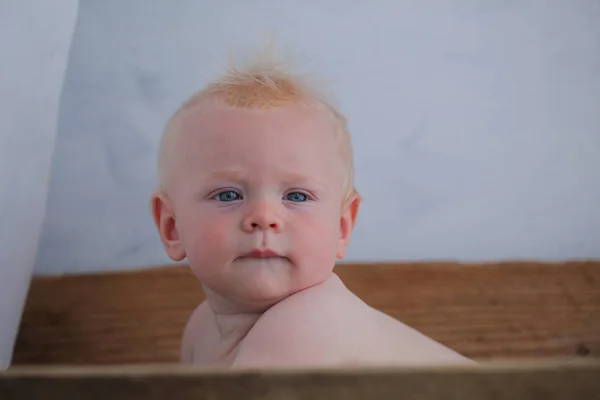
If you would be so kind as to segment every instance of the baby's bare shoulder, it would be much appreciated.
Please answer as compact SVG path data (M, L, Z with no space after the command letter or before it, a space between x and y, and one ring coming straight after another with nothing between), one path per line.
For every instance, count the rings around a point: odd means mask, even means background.
M346 288L335 275L330 281L292 296L272 308L260 319L241 345L235 365L270 366L288 366L362 364L372 364L385 365L459 363L471 361L429 338L410 327L391 317L368 306Z
M274 306L260 318L241 344L235 365L269 366L319 364L324 365L342 363L345 356L341 350L352 344L358 316L364 304L350 293L335 275L326 282L293 295Z
M262 318L258 321L257 325L268 329L284 324L295 328L293 332L301 332L307 330L316 337L317 327L326 326L331 329L335 326L337 331L342 326L353 322L356 318L356 314L364 311L365 305L347 289L336 275L332 275L328 280L320 284L297 293L280 302L265 313ZM324 330L318 328L319 332Z

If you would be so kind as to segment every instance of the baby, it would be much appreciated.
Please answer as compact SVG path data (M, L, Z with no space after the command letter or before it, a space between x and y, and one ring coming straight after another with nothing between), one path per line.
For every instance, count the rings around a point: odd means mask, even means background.
M345 256L361 200L355 189L351 143L345 120L314 88L275 61L265 58L245 69L234 68L184 103L168 122L160 146L158 165L159 185L151 200L153 217L167 254L174 262L186 259L203 288L206 299L191 315L182 337L181 360L185 363L239 367L318 367L350 365L394 365L426 363L461 363L469 360L394 319L370 307L350 292L332 271L337 260Z

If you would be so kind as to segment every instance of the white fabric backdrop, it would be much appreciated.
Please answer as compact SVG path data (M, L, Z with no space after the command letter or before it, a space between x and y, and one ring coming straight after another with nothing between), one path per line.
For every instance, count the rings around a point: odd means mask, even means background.
M0 280L0 369L5 369L10 363L14 343L36 256L37 248L45 213L51 162L55 141L60 96L78 11L78 0L47 1L43 0L8 1L0 1Z
M600 258L600 1L575 0L515 1L496 0L360 1L338 0L314 1L245 1L83 0L80 8L62 100L47 217L42 234L36 272L43 275L141 268L168 262L148 211L148 201L154 182L156 148L162 126L175 107L213 75L212 67L233 48L258 41L263 32L273 32L281 47L307 61L306 70L316 70L330 84L349 122L355 145L358 188L364 198L347 261L450 259L468 260Z

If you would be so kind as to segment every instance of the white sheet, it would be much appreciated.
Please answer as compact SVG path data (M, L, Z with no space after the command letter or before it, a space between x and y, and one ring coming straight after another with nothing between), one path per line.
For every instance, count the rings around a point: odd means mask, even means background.
M43 0L11 1L0 1L0 352L0 369L5 369L11 361L13 348L36 256L39 237L44 219L49 182L51 160L54 148L61 90L66 69L71 41L77 18L78 0L47 1Z

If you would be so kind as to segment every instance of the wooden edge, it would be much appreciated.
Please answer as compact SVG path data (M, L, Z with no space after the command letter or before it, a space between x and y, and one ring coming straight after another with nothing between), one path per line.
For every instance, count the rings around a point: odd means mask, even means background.
M66 400L84 398L105 399L145 399L174 398L182 400L192 399L349 399L467 399L598 399L600 392L600 362L592 360L567 362L553 362L493 363L470 366L318 369L238 370L222 370L176 365L119 366L115 367L19 367L0 374L0 396L3 400L22 399Z
M336 269L347 267L371 268L375 266L382 268L390 267L397 268L426 267L448 268L455 269L472 268L478 270L482 268L499 268L528 266L542 268L559 268L584 266L589 265L600 268L600 259L586 258L572 258L564 260L546 261L523 259L492 261L457 261L449 259L430 260L426 259L419 261L358 261L354 262L342 261L336 263ZM183 261L171 263L152 265L137 265L124 269L110 269L95 271L80 271L75 273L61 274L36 274L32 279L36 281L47 282L74 279L82 277L123 276L137 275L145 273L160 274L177 269L189 270L189 263Z
M110 377L173 376L177 375L188 376L226 376L233 377L242 375L253 374L280 376L290 376L306 374L339 375L374 374L435 373L433 374L460 371L471 373L492 373L500 371L537 371L570 369L579 370L596 369L600 370L600 359L565 358L544 359L529 359L498 361L497 360L477 363L432 365L394 366L374 366L370 367L354 366L303 368L288 368L284 367L255 369L251 368L212 367L175 363L98 365L25 365L11 366L5 371L0 371L0 379L19 377L52 377L59 378L66 377L70 378L85 377Z

